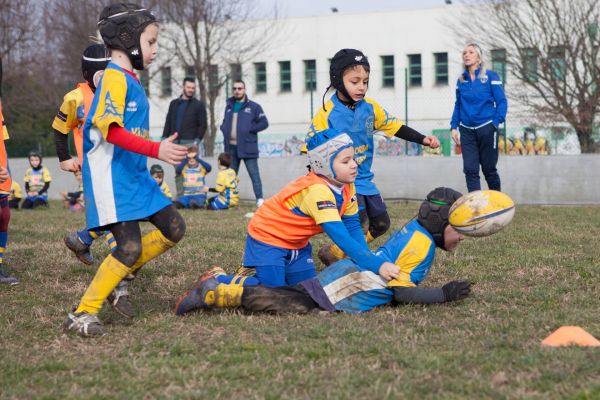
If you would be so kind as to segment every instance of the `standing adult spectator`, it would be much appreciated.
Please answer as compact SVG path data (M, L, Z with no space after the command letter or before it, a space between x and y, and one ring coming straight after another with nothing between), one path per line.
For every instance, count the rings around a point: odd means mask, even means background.
M166 118L162 138L166 139L176 132L178 135L174 143L190 147L194 145L198 145L206 133L207 125L207 114L205 104L194 97L196 86L195 79L190 77L185 77L183 83L183 88L181 96L171 101ZM181 174L176 172L175 178L177 195L178 198L183 195L183 178Z
M457 81L455 106L451 121L451 133L453 141L462 147L463 166L467 187L469 192L481 189L479 173L480 164L489 189L501 191L501 183L496 167L498 159L498 130L499 124L504 122L507 111L507 101L504 93L502 80L496 72L486 69L484 63L481 49L477 44L471 43L466 45L463 51L463 62L464 70Z
M259 152L258 148L257 133L264 130L268 127L268 121L263 110L260 105L248 99L244 80L235 80L233 86L233 96L227 99L226 107L223 121L220 128L224 136L224 143L225 151L232 155L231 169L238 173L241 160L243 160L252 182L257 208L264 202L263 197L262 186L258 164Z

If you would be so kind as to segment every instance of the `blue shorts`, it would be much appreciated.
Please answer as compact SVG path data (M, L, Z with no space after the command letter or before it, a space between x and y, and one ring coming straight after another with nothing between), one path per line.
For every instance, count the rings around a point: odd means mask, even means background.
M272 287L295 285L305 280L316 277L316 271L312 257L312 247L310 243L303 248L296 250L286 249L270 245L256 240L247 234L243 264L246 267L252 267L256 269L256 273L255 277L259 280L261 285Z
M357 199L359 210L359 212L365 210L369 218L373 218L387 212L387 208L383 199L380 194L372 195L365 195L357 194Z
M35 196L26 196L25 199L31 202L40 201L44 201L42 202L46 203L48 202L48 198L47 195L37 195Z
M183 205L184 208L188 208L192 207L193 204L194 206L204 208L206 200L206 195L202 194L197 194L199 195L186 195L179 197L176 201Z
M229 208L229 206L223 203L219 200L218 196L214 196L208 200L208 209L213 210L225 210Z

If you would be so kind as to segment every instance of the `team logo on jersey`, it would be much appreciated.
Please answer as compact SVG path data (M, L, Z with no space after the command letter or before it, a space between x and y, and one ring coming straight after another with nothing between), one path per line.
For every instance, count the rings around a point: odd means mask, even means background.
M374 129L374 118L373 116L370 116L366 119L365 123L365 127L367 134L372 134Z
M252 111L250 107L246 107L244 110L244 112L249 113L253 112Z
M117 107L115 105L110 96L110 92L107 92L106 94L104 106L104 114L110 114L121 117L121 115L118 111Z
M335 204L331 201L318 201L316 204L318 209L320 210L327 209L335 209L337 208Z
M129 112L136 112L138 108L137 103L134 101L130 101L127 105L127 109L125 109Z
M484 76L480 76L479 79L483 84L487 83L488 79L488 76L486 75L482 75Z

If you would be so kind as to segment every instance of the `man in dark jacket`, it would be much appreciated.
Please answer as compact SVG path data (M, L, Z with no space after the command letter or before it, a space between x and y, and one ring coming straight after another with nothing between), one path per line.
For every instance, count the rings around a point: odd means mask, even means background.
M232 155L232 160L231 167L238 173L241 160L245 163L248 173L251 179L256 200L257 207L263 203L263 195L258 163L259 152L258 148L257 133L264 130L268 127L268 121L260 105L248 99L245 84L242 80L235 80L233 86L233 96L228 99L226 105L223 122L220 127L224 137L224 141L225 151Z
M207 128L207 114L205 104L194 97L196 87L195 78L185 77L183 83L183 90L181 96L170 103L164 126L163 134L162 138L165 139L175 133L179 134L175 143L190 147L195 144L198 145L204 136ZM183 194L183 182L181 174L176 174L175 180L176 184L177 198Z

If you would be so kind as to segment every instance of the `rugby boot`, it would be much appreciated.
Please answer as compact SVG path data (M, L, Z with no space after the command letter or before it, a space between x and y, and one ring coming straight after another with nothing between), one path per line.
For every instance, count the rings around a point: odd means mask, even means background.
M121 315L131 320L135 315L135 311L129 299L128 284L127 277L120 282L117 286L110 294L107 299L107 301L116 312Z
M175 310L175 314L180 316L197 309L207 309L211 307L214 302L214 292L216 287L220 285L217 280L209 275L203 274L193 286L179 297L176 303Z
M66 332L74 332L84 337L101 336L105 334L105 330L101 321L96 314L81 312L80 313L70 312L63 324L63 330Z
M65 245L72 251L81 262L87 265L92 265L94 262L90 247L83 243L75 231L64 238Z
M0 283L5 284L12 285L10 286L18 285L19 281L16 277L12 276L6 272L2 264L0 264Z

